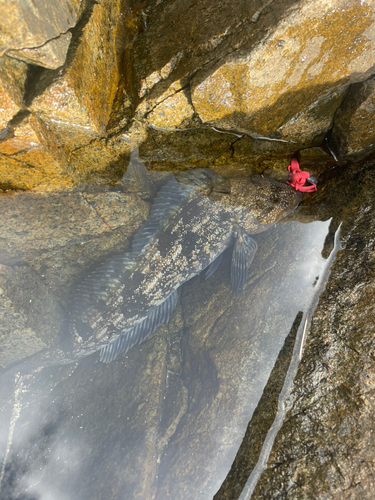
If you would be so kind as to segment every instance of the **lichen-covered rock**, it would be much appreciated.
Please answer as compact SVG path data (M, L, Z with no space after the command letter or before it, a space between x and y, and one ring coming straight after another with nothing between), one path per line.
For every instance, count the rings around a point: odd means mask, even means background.
M322 0L312 1L302 1L287 13L259 44L247 54L235 52L212 73L204 76L197 73L192 82L192 102L203 123L208 123L226 129L235 129L256 136L274 136L301 144L311 143L314 139L325 135L330 126L348 84L363 80L371 74L375 58L375 24L368 12L367 4L357 6L346 0L338 0L328 3Z
M38 188L50 189L71 186L73 182L69 173L60 166L64 159L64 149L58 148L40 119L26 111L18 114L16 118L8 125L7 134L0 143L0 151L1 155L0 164L0 185L3 190L18 189L24 190Z
M8 56L24 61L24 62L44 67L50 69L56 69L60 67L65 63L66 57L72 36L70 32L68 32L60 35L60 36L49 41L39 47L31 48L25 48L17 50L11 50L7 51Z
M71 36L66 32L76 24L80 12L81 0L50 0L25 1L17 0L12 2L1 2L0 7L0 54L8 53L14 58L49 68L55 68L60 66L64 63Z
M176 93L162 101L148 116L148 122L155 127L160 127L164 129L171 129L184 127L184 123L190 123L194 115L194 110L188 98L182 90L181 92Z
M47 150L53 157L52 166L59 165L63 173L76 183L88 181L111 182L118 180L123 172L122 164L129 156L132 146L144 144L142 153L149 168L185 168L189 166L213 166L219 170L243 168L258 173L278 169L279 160L288 158L299 150L322 146L331 133L333 118L337 116L335 136L343 145L346 140L345 126L340 128L340 108L351 85L365 81L371 76L375 61L375 24L367 3L357 6L346 0L333 0L328 4L322 0L256 2L219 0L213 8L211 0L204 0L199 5L183 0L137 4L106 0L99 3L82 3L79 24L69 32L65 32L39 46L18 48L25 62L33 62L33 52L39 52L39 65L46 58L45 66L57 68L63 58L61 46L67 47L70 34L72 38L66 63L57 70L30 70L25 99L22 85L14 85L20 95L16 98L11 94L5 98L3 128L24 105L44 123L45 133L39 150L42 157ZM348 142L356 142L355 151L371 151L371 132L361 133L364 127L353 125ZM353 108L343 103L344 121ZM43 51L57 43L56 52ZM39 163L35 148L32 166ZM338 155L343 159L352 154L348 151ZM355 124L368 120L362 114ZM21 187L15 177L12 188ZM43 185L35 179L34 187ZM319 160L322 170L324 154Z
M50 85L46 85L43 81L38 82L40 87L45 86L42 92L38 91L31 103L30 108L37 116L41 118L49 130L55 137L60 147L65 148L69 155L79 148L86 147L94 140L104 136L120 76L119 57L120 59L119 47L124 28L121 18L121 0L114 2L107 0L93 6L91 14L78 41L68 65ZM94 149L84 162L87 171L94 164L99 163Z
M361 159L375 151L375 123L374 119L375 101L375 79L371 78L363 82L354 84L350 89L343 103L337 111L335 116L330 145L336 156L340 159Z

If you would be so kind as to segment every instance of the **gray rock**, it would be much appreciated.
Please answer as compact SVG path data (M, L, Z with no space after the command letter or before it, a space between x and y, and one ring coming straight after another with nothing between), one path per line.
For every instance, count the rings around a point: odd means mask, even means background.
M98 364L96 355L87 358L80 364L46 369L30 378L19 379L13 392L7 393L3 385L1 399L13 401L2 412L2 429L7 429L1 440L6 463L2 485L9 497L30 487L33 494L63 494L80 500L105 494L108 499L117 499L120 494L132 499L177 497L182 494L187 499L206 499L213 495L222 482L240 444L247 422L255 408L279 351L298 311L305 309L314 291L313 283L322 263L319 255L329 223L314 223L317 234L311 226L289 221L257 236L260 249L244 292L234 295L230 289L228 253L222 266L211 279L205 282L198 277L182 288L181 299L168 327L161 327L144 343L107 365ZM16 424L9 429L10 419L16 419ZM57 474L59 479L50 481ZM18 477L17 484L11 478Z

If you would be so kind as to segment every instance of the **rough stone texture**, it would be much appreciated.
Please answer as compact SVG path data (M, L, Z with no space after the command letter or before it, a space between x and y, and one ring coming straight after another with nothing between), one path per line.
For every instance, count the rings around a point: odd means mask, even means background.
M371 126L362 134L370 118L362 114L353 125L347 139L344 124L350 111L346 112L341 130L339 118L342 100L344 111L349 105L352 85L371 78L375 61L373 8L364 2L358 6L347 0L258 1L253 2L222 0L213 6L211 0L205 0L198 5L186 0L138 3L104 0L99 3L85 2L78 26L71 30L72 39L65 64L57 70L30 70L24 106L43 121L45 132L39 152L43 156L47 150L65 175L76 183L88 181L113 182L120 178L132 148L139 144L147 166L152 169L183 168L190 166L211 166L222 172L228 167L230 172L243 168L254 173L284 169L281 159L288 159L299 150L328 145L334 150L334 144L323 140L330 136L335 113L337 117L335 137L341 136L340 141L356 141L356 149L363 155L372 151ZM19 98L6 97L3 128L23 106L24 87L15 85ZM45 47L60 42L69 33L36 48L24 48L24 61L32 62L27 54L29 50L39 51L42 59ZM63 57L58 50L58 54L49 53L49 67L59 67ZM321 173L325 167L326 152L314 157ZM16 172L11 189L26 189ZM27 181L26 186L43 188L36 173L35 182ZM338 153L343 161L352 154L350 150ZM39 159L35 156L31 165L37 169Z
M2 190L10 190L16 188L25 190L36 188L52 189L58 187L68 187L72 185L71 172L64 171L59 160L64 160L64 151L52 139L43 122L34 115L26 111L18 114L7 127L7 135L0 143L0 185Z
M57 335L62 326L62 316L56 312L60 306L55 305L57 300L64 305L69 298L70 286L93 264L111 254L124 250L128 244L128 238L146 217L148 212L148 204L135 195L87 187L73 192L27 193L0 198L0 209L2 216L0 224L0 257L1 271L0 280L6 282L7 286L0 285L3 290L0 329L1 354L0 363L4 366L23 358L29 342L40 348L41 340L50 345L58 339ZM38 321L45 323L41 330L37 327ZM28 340L22 341L19 347L18 341L24 337ZM29 355L34 352L30 347ZM9 286L13 281L15 286Z
M334 125L330 142L331 147L338 158L345 158L360 159L374 152L375 148L375 125L374 120L375 98L375 79L371 78L365 82L357 83L351 87L342 105L337 111L334 121Z
M187 95L182 91L168 97L163 101L150 113L148 121L152 125L156 127L161 127L165 129L171 129L183 127L185 121L190 124L194 114L194 109L190 103Z
M209 154L202 127L214 127L242 134L283 139L289 143L280 143L233 138L230 144L222 148L223 155L229 148L231 161L239 164L242 160L241 149L250 164L260 157L288 156L298 149L321 144L324 137L332 126L333 118L350 84L368 78L372 73L375 57L373 12L366 3L358 8L350 2L340 0L328 3L321 1L297 2L288 11L289 3L248 4L246 12L243 4L230 5L223 1L214 6L202 5L199 12L187 5L177 3L172 7L163 2L157 9L159 24L154 26L152 21L156 11L150 13L149 28L134 41L134 72L143 76L138 94L143 100L136 110L152 124L157 115L157 125L168 130L181 127L180 123L172 123L165 111L165 96L176 91L169 82L176 81L182 82L186 93L191 92L191 104L195 112L193 124L190 106L186 108L185 121L180 114L182 107L177 110L178 121L193 127L194 142L205 157ZM180 133L168 134L171 149L180 149ZM192 33L183 47L178 37L192 26ZM181 147L181 163L191 164L191 158L185 156ZM151 37L161 39L157 45L151 45ZM168 25L164 20L168 11ZM237 17L240 12L243 16L240 21ZM159 155L158 145L154 154ZM340 28L346 26L345 32Z
M1 430L9 423L9 411L20 409L20 419L13 435L10 462L2 482L1 495L10 500L26 493L35 498L70 498L78 500L87 500L101 497L110 500L121 498L145 500L152 497L157 461L158 431L161 415L161 399L166 380L167 332L165 328L132 355L108 366L92 362L79 366L73 365L45 370L18 386L23 390L20 398L16 390L14 404L0 413ZM24 451L16 457L13 452L20 444ZM4 454L4 434L1 435L0 454ZM1 392L5 398L13 395ZM27 469L31 474L20 472Z
M297 216L305 222L335 214L324 252L332 243L332 235L344 212L346 249L340 253L308 339L306 354L297 377L292 408L275 444L268 468L257 487L255 498L371 498L373 494L373 331L374 177L370 170L357 173L349 183L344 170L328 155L329 147L340 160L361 158L373 151L374 8L372 2L286 0L231 1L155 0L136 3L104 0L98 3L87 1L80 23L70 31L80 15L78 3L59 2L55 9L40 2L0 5L0 21L9 23L1 51L54 70L35 67L4 55L0 58L0 190L54 189L85 181L112 182L121 178L130 151L137 143L148 166L158 170L212 165L220 172L253 171L283 177L291 155L300 151L301 165L315 175L321 174L318 194L307 197ZM22 440L24 426L42 413L45 418L27 440L30 446L17 448L17 437L6 478L11 486L17 471L25 471L23 457L39 470L48 456L44 477L59 477L57 488L68 487L67 497L87 498L99 493L108 498L167 498L170 493L198 499L203 481L213 493L220 482L215 466L225 462L212 445L212 422L206 416L231 414L229 420L221 419L222 450L235 450L241 435L231 424L250 417L249 402L241 400L237 383L252 386L248 374L241 381L237 370L256 358L224 307L249 318L248 302L255 296L229 301L223 269L207 285L219 293L212 311L203 296L203 285L197 281L189 285L169 329L162 328L132 355L109 366L82 366L70 377L74 367L42 372L42 383L56 379L49 374L60 373L49 400L39 405L31 386L26 388L34 411L24 411L16 434ZM107 255L126 248L128 237L147 213L147 205L138 199L125 199L123 193L94 189L44 195L29 194L0 199L4 238L0 237L1 338L7 357L2 366L57 340L58 331L67 317L62 307L69 305L69 286L93 263ZM203 448L210 461L187 455L187 466L178 448L182 442L190 450ZM167 471L183 471L182 487L175 486ZM49 489L39 494L56 498L56 485L49 483ZM48 324L44 331L36 331L38 314ZM230 395L241 401L235 414ZM9 424L8 414L3 413L0 429ZM104 476L99 488L90 477ZM237 363L234 368L225 367L225 358ZM98 458L89 464L80 453ZM70 35L71 40L65 64L61 68ZM272 277L279 262L265 271ZM62 395L61 412L54 399ZM78 447L69 445L83 435ZM69 4L73 10L58 16ZM287 142L263 140L260 135Z
M23 106L23 97L27 72L27 65L24 63L5 56L0 57L0 134L8 124L8 123L17 113Z
M203 79L198 76L192 81L192 101L196 111L203 121L223 128L239 130L257 136L275 136L300 143L304 141L311 143L314 138L326 133L331 124L334 113L348 84L365 78L371 73L374 59L375 47L373 20L368 14L368 6L364 5L358 9L349 1L339 1L328 4L322 1L300 2L296 8L289 11L287 15L249 55L235 55L210 75ZM354 67L361 68L361 74L352 74ZM344 24L347 28L343 36L341 28ZM355 50L350 50L350 46L355 43ZM346 57L338 57L338 52Z
M26 1L17 0L12 2L1 1L0 6L0 55L9 52L13 57L53 69L64 63L70 37L66 35L67 30L75 26L79 15L81 0L48 1L44 0Z
M303 359L296 377L291 399L291 408L275 442L266 470L261 477L252 498L345 499L373 499L374 483L374 382L374 292L375 265L374 258L375 224L373 214L374 185L375 177L371 163L359 178L360 191L354 202L349 204L342 233L344 250L338 253L326 291L322 295L309 332Z
M0 366L6 366L18 360L31 355L48 346L51 341L56 340L64 318L63 310L56 297L37 272L24 264L9 266L0 264L0 343L1 347Z
M33 48L26 48L18 50L10 50L6 53L11 57L21 60L27 63L34 64L50 69L57 69L65 63L66 57L72 36L70 32L67 32L47 42L39 47Z
M121 5L120 1L112 2L108 0L94 6L90 18L85 26L78 46L75 51L72 62L59 78L39 96L33 100L32 108L48 122L57 123L49 126L60 131L62 143L73 148L83 144L84 137L91 138L103 132L108 121L112 103L117 87L119 76L116 44L119 43L118 37L122 34L122 24L118 21ZM64 125L76 126L75 134L63 134Z

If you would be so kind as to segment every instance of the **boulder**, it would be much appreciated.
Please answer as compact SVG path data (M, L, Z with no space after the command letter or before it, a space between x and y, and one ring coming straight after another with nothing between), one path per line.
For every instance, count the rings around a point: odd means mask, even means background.
M7 136L8 132L7 125L11 120L23 107L23 98L25 89L25 85L28 67L25 63L13 59L3 55L0 59L0 140Z
M54 69L64 64L71 37L71 33L67 31L75 26L79 16L81 4L81 0L44 1L46 0L28 1L17 0L11 3L3 2L0 6L0 54L7 54L12 57L32 64Z

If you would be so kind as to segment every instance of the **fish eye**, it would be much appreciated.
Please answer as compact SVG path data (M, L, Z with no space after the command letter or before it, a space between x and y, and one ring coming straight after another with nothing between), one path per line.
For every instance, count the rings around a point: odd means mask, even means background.
M275 204L280 202L280 199L278 197L274 197L271 199L272 203L276 203Z

